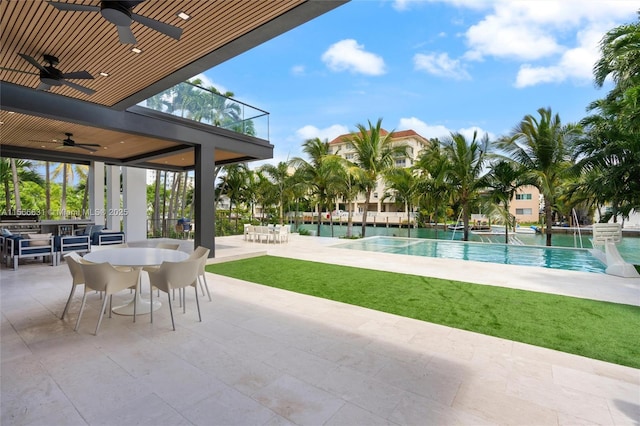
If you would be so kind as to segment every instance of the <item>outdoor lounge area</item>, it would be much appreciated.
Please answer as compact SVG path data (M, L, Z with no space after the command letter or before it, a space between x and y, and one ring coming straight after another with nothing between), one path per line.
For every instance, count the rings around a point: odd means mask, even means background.
M140 315L135 323L127 316L104 317L98 336L92 334L102 301L97 294L89 295L80 329L73 332L82 296L75 297L64 320L60 320L72 280L65 264L52 267L30 262L17 270L1 269L2 344L1 348L2 388L0 424L241 424L360 425L379 424L635 424L640 416L640 373L635 369L397 316L206 273L213 301L200 297L203 322L199 322L192 292L187 292L187 311L176 310L176 332L172 330L167 306L155 311L152 325L148 315ZM640 305L639 287L636 280L586 273L428 258L419 260L406 256L341 250L336 254L335 239L306 237L291 233L289 244L249 244L240 236L216 238L216 262L262 254L434 276ZM114 306L133 297L126 290L114 296ZM158 242L149 240L128 245L153 246ZM148 279L143 275L143 295L148 296ZM180 240L181 250L190 251L188 241Z

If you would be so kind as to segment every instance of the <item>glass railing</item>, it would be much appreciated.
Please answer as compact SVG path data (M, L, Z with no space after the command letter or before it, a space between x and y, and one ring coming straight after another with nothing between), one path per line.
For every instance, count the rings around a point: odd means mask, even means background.
M144 107L229 130L263 139L269 140L269 113L239 101L224 96L209 89L187 82L183 82L152 97L137 104Z

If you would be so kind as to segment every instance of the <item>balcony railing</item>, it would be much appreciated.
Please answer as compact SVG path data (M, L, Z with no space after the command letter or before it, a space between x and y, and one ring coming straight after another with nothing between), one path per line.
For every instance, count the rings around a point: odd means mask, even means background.
M218 127L263 139L269 140L269 113L239 101L222 95L212 90L187 82L183 82L152 97L137 105Z

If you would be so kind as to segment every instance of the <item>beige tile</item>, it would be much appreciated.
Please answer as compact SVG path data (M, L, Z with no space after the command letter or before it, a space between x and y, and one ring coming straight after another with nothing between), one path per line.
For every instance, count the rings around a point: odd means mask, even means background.
M431 369L428 362L421 362L405 363L400 361L386 366L374 377L383 382L407 391L415 393L438 402L445 405L451 404L462 382L458 377L460 376L460 369L464 369L465 367L454 362L447 363L443 362L437 370ZM455 370L454 374L450 373Z
M479 417L487 421L499 424L522 425L534 424L539 425L556 425L558 421L556 412L533 401L486 389L481 384L473 385L463 384L453 402L453 408L462 410Z
M378 416L385 418L389 416L402 397L406 392L397 387L391 385L371 377L349 369L344 366L327 374L325 378L317 383L317 386Z
M352 426L356 425L379 426L391 426L397 424L378 416L377 416L370 412L352 404L346 403L324 424L327 426Z
M284 375L274 382L252 395L253 398L279 415L297 424L323 424L328 420L344 405L345 401L327 392L288 375Z
M490 425L500 424L498 422L494 423L465 410L438 403L434 400L410 393L405 393L388 419L400 425Z

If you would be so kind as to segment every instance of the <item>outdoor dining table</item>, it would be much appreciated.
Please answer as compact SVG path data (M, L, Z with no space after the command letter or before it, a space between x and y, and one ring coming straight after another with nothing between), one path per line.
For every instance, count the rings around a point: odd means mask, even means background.
M124 248L105 249L88 253L82 258L88 261L96 263L102 263L107 262L115 266L121 266L139 268L161 265L165 261L175 262L185 260L190 256L183 251L166 249L142 247L128 247ZM113 308L113 312L120 315L134 315L134 304L135 304L136 314L149 314L151 310L150 301L140 296L140 289L138 287L137 296L129 302L127 304ZM154 311L161 307L161 302L157 301L152 302Z

